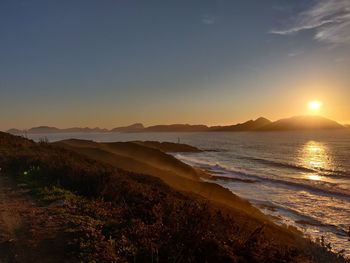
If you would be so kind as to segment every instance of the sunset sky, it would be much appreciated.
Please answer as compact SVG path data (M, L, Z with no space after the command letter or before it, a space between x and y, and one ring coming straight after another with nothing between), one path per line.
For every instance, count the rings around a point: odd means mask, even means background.
M262 116L275 120L279 118L312 113L308 105L311 100L323 102L318 114L345 123L350 123L350 0L344 0L240 0L179 0L173 1L91 0L9 0L0 2L0 129L21 128L43 125L62 127L83 126L110 128L142 121L145 125L177 123L231 124Z

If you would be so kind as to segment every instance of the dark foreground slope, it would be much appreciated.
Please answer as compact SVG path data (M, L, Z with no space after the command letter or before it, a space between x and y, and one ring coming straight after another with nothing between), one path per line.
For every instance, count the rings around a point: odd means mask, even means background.
M91 141L71 139L73 140L66 140L54 143L56 145L71 150L88 157L111 165L117 168L136 173L148 174L159 178L174 189L197 194L218 204L231 207L232 209L244 211L260 218L265 216L247 202L234 195L228 190L216 184L202 181L201 178L208 178L211 176L200 170L195 169L172 156L158 149L169 150L184 150L185 146L181 145L177 146L173 144L164 144L160 145L153 142L126 142L104 143L99 143ZM199 150L194 148L191 150Z
M44 263L48 262L53 263L72 262L76 262L75 257L67 253L68 249L65 244L71 240L66 235L67 221L63 214L51 213L47 207L40 206L36 205L32 197L26 194L27 191L16 186L11 178L4 176L0 176L0 262L4 263L11 262L37 262Z
M0 133L0 159L1 175L24 181L35 191L36 197L47 202L54 201L48 207L53 214L63 215L67 225L66 236L63 244L67 245L67 252L72 252L77 262L83 261L108 262L284 262L346 262L334 255L302 238L298 234L277 226L264 219L260 219L242 211L220 208L200 196L175 190L155 177L125 171L61 147L44 143L38 144L28 140ZM47 217L47 221L54 220Z

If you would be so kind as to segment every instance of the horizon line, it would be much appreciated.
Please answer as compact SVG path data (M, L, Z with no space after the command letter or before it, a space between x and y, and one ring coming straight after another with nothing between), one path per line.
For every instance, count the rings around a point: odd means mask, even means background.
M257 118L252 118L242 122L238 122L229 124L219 124L211 125L213 124L193 123L162 123L145 125L143 122L135 122L127 124L116 126L111 128L107 128L96 126L95 127L91 126L77 126L73 125L73 126L62 127L47 125L35 125L29 128L16 128L14 127L0 130L1 131L5 132L10 130L14 130L25 131L35 128L45 127L46 128L54 128L62 130L65 129L75 129L73 128L82 129L97 129L110 131L116 128L120 128L127 127L137 124L141 124L145 128L147 128L155 126L162 126L179 125L200 126L198 125L209 127L207 128L219 126L231 126L241 124L250 121L255 121L261 118L267 119L268 120L272 122L278 121L283 119L287 119L295 117L310 116L320 117L328 119L336 122L344 126L346 125L350 125L350 121L339 121L328 118L321 115L313 114L305 114L303 115L296 115L288 117L279 118L275 120L272 120L268 118L261 116Z

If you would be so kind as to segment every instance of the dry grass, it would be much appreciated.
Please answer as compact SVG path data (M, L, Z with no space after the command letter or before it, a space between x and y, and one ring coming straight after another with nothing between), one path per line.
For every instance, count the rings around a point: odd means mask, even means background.
M286 262L345 262L345 260L302 238L297 234L285 228L278 227L268 221L231 208L218 206L197 195L180 192L162 182L159 178L125 171L114 166L92 159L69 150L45 143L37 144L27 140L0 133L0 166L3 172L25 181L32 189L36 189L37 196L45 201L65 200L63 208L56 209L56 213L64 213L69 222L72 245L83 261L112 262Z

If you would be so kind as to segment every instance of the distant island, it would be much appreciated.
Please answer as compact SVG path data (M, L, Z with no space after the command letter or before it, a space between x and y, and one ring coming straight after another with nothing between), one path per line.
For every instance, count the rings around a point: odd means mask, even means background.
M7 131L8 133L15 134L21 134L25 133L34 134L53 133L93 133L104 132L108 132L108 129L94 128L87 128L89 127L81 128L77 127L62 129L54 127L44 126L40 126L38 127L34 127L27 130L11 129Z
M304 130L340 129L349 128L350 125L342 125L335 121L319 116L305 115L307 116L297 116L289 118L286 118L275 121L271 121L265 118L261 117L255 120L250 120L243 123L233 124L235 125L219 126L196 125L184 124L157 125L146 127L141 123L136 123L129 126L118 127L108 130L109 129L93 128L78 128L80 127L62 129L54 127L44 126L34 127L27 130L11 129L6 132L17 135L20 134L37 134L60 133L98 133L121 132L131 133L140 132L236 132L259 131L281 131Z

